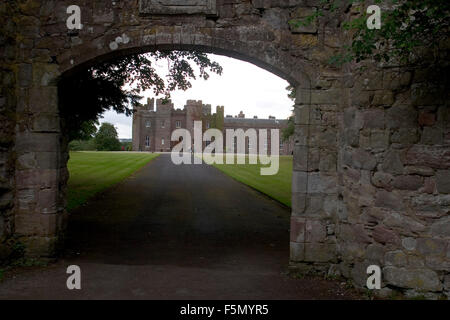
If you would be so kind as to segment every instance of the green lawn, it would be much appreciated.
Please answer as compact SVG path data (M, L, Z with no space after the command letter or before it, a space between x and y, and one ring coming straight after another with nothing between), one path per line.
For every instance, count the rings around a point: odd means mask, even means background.
M68 167L70 173L70 177L68 183L68 211L84 203L95 194L121 181L142 167L150 161L158 156L158 154L117 152L71 152Z
M260 164L256 165L244 164L245 165L231 164L214 164L215 167L236 180L245 184L253 188L290 207L291 205L291 185L293 165L293 156L280 156L279 161L279 171L276 175L268 176L264 176L260 175Z

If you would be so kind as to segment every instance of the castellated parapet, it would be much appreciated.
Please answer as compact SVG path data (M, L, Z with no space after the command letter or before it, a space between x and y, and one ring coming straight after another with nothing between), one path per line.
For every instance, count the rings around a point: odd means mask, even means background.
M175 109L174 105L171 100L165 101L162 99L156 99L156 111L154 107L155 103L155 98L148 98L147 104L136 109L133 116L133 151L166 152L170 152L177 142L170 142L172 132L177 129L184 128L188 130L193 138L194 121L202 121L202 127L204 131L210 128L216 128L223 131L227 129L237 129L241 128L246 130L252 128L257 130L264 129L281 129L287 126L287 120L277 120L273 117L270 119L247 119L242 111L234 118L224 118L224 106L216 106L216 113L211 113L211 104L205 104L200 100L188 100L183 108ZM293 142L284 143L280 140L280 154L285 155L290 155L293 151ZM271 143L269 134L268 141L269 151Z

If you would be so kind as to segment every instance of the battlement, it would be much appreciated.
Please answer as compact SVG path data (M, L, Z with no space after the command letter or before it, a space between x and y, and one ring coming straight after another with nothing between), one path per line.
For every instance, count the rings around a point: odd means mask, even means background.
M174 105L172 101L169 99L170 100L161 99L157 99L156 102L156 108L157 112L162 111L172 110L174 109Z
M186 105L190 105L188 106L194 105L198 106L198 105L202 106L203 105L202 100L187 100L186 103Z
M203 114L208 115L212 114L211 113L211 104L206 104L208 105L203 105L202 108Z

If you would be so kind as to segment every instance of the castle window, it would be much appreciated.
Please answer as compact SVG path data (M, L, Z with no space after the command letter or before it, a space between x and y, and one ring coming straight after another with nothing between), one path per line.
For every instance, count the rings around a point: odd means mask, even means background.
M165 120L161 121L161 128L165 128L165 121L163 121Z
M151 122L150 121L146 121L146 127L149 128L151 127Z
M150 147L150 141L149 136L146 136L145 141L145 145L146 147Z
M161 145L164 145L165 143L164 138L162 138L161 141Z
M280 148L283 147L283 140L281 138L280 143Z
M176 128L181 128L181 122L182 121L178 120L176 122Z
M208 121L206 124L206 128L209 129L210 128L210 124Z

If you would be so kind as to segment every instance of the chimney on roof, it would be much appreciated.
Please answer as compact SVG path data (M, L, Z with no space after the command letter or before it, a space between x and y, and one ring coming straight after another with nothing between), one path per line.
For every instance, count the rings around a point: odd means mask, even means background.
M277 118L273 116L269 116L269 119L274 120Z
M240 111L239 116L238 114L238 118L245 118L245 113L244 115L243 111Z
M256 115L252 118L257 119L258 119L258 115L257 117Z

